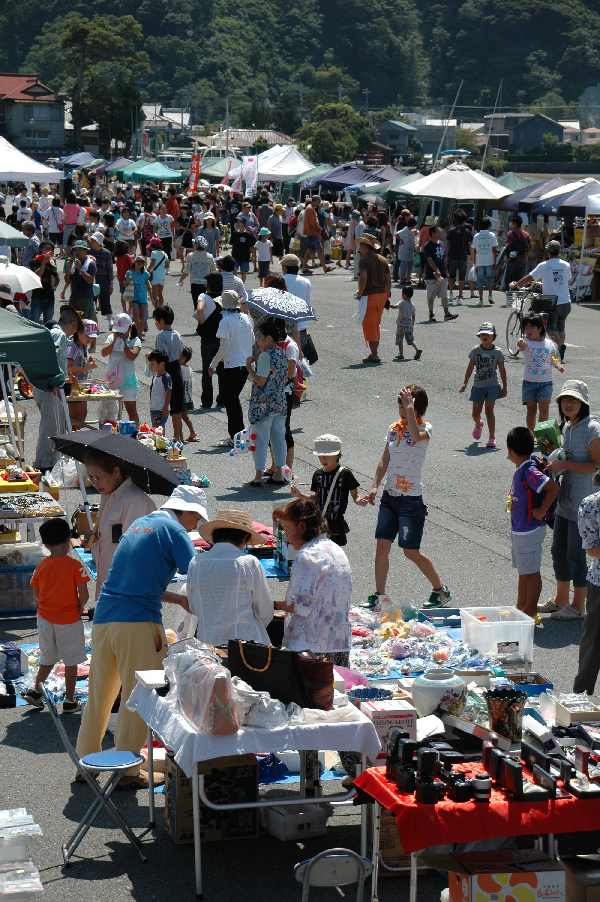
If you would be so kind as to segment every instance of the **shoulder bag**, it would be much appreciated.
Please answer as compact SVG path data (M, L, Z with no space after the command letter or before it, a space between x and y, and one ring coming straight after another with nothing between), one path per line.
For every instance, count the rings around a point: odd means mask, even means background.
M249 641L230 639L228 643L228 666L233 676L238 676L257 691L265 691L285 704L295 703L302 707L311 707L311 700L300 663L300 657L297 652Z
M322 512L323 517L326 518L326 512L329 506L335 487L337 483L338 479L344 470L344 467L339 467L339 468L333 480L328 493Z

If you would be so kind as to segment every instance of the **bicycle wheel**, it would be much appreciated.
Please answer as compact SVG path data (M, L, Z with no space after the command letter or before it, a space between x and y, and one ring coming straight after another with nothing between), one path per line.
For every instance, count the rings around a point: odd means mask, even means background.
M521 316L519 310L512 310L507 320L506 333L507 351L513 357L517 357L519 353L517 342L521 337Z

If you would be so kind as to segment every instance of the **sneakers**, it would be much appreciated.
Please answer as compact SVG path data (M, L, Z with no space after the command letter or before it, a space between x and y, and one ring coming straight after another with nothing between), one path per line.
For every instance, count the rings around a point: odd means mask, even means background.
M444 607L451 599L451 595L450 591L446 585L442 585L441 589L433 590L431 593L428 600L423 605L424 608L435 608Z
M477 304L476 306L481 307L485 304L484 303L482 299L480 299Z
M79 699L73 701L65 700L62 706L62 714L68 714L79 713L82 711L82 707L81 703Z
M393 361L402 361L405 359L403 354L397 354L394 358L393 356Z
M562 344L559 349L559 352L560 362L563 363L566 350L566 344Z
M41 710L44 706L44 702L42 694L38 691L32 688L23 697L26 702L33 707Z
M458 318L458 314L453 314L448 311L449 312L445 312L444 317L444 321L449 321L454 320Z
M460 295L456 300L456 306L463 306L463 299Z
M380 598L380 593L374 592L367 598L366 602L359 604L359 607L374 610Z
M224 447L233 448L234 444L233 439L229 438L222 440L218 442L218 446L220 447Z
M489 305L494 305L495 302L494 301L490 295L488 298L488 301Z
M414 356L414 360L419 360L422 354L422 349L417 349Z
M454 301L454 297L452 292L449 292L448 296L448 300L453 303Z
M436 319L433 313L430 313L429 316L429 321L432 322L436 322Z

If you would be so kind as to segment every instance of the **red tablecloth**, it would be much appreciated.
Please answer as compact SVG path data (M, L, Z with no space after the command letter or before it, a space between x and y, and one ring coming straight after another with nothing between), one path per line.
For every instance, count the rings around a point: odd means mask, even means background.
M398 793L395 784L385 779L385 768L371 768L356 777L355 784L373 798L382 806L395 814L399 836L406 853L437 845L519 835L534 835L598 830L600 826L600 800L580 799L549 800L542 802L520 802L508 799L505 793L493 789L490 803L457 803L447 799L435 805L419 804L413 795ZM481 763L460 767L471 772L482 771Z

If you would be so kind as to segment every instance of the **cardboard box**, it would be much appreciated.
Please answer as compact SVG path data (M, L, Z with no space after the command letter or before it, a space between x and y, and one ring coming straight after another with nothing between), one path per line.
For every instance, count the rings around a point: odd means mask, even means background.
M380 862L382 866L379 872L379 877L390 876L395 876L397 871L404 875L410 875L410 854L404 852L397 828L395 815L390 811L382 809L380 825ZM370 842L373 834L373 805L367 805L367 834ZM394 870L386 870L386 868Z
M260 816L261 824L268 833L283 841L303 841L309 838L327 835L327 814L324 809L316 805L310 805L304 810L300 810L295 806L291 808L276 806L260 809Z
M558 859L565 870L566 896L567 902L600 902L600 855L591 855L587 856L578 856Z
M449 871L449 902L498 902L499 898L510 896L522 902L534 902L538 899L565 902L565 873L561 865L538 850L503 850L498 851L463 853L454 853L448 856L438 856L445 861L440 867ZM423 858L430 863L429 859L437 857L428 855Z
M528 674L515 674L505 673L506 678L512 681L518 689L525 691L528 696L536 696L540 695L544 692L553 689L553 683L538 673L532 672Z
M387 748L389 740L394 729L398 728L408 731L410 739L416 740L416 729L417 713L415 708L408 702L403 699L392 699L388 700L361 702L361 711L372 721L382 745L382 751L378 757L385 758L387 754Z
M220 804L241 803L258 801L258 764L253 754L212 759L202 763L199 770L205 777L205 793L210 800ZM167 755L165 763L165 828L176 844L192 843L194 838L193 823L192 779L187 777L175 762L171 755ZM238 810L219 812L200 804L201 839L203 843L233 839L258 837L258 810Z
M556 705L556 713L555 717L557 722L564 726L568 726L574 723L581 722L589 722L600 721L600 708L590 703L591 710L579 710L567 708L557 700Z

